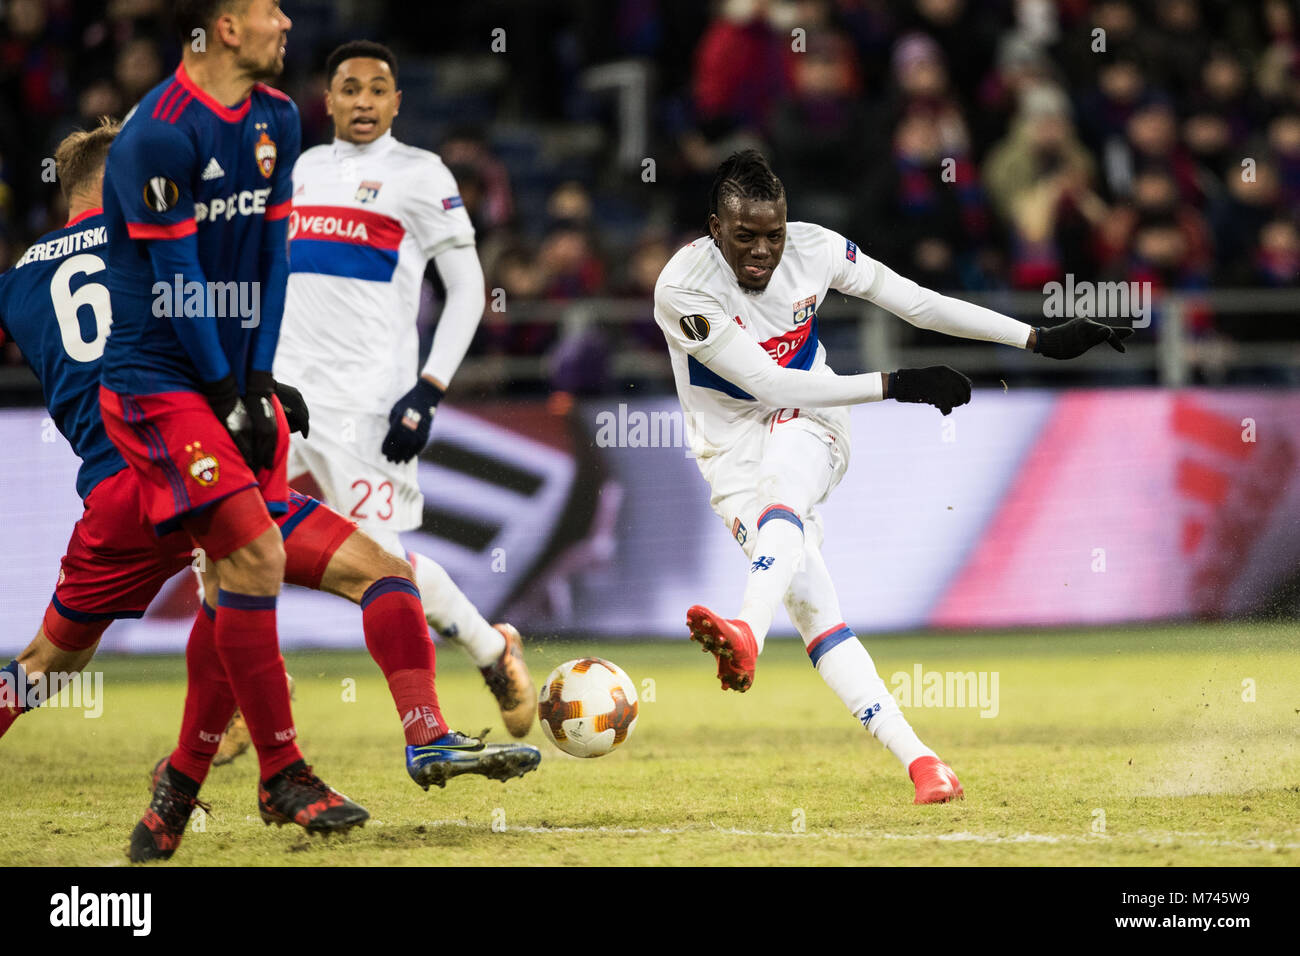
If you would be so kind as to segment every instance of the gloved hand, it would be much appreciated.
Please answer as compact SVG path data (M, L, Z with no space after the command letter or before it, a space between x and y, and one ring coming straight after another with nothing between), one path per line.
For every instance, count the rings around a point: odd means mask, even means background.
M309 427L309 409L300 391L296 388L281 382L275 382L275 393L278 398L285 413L290 432L300 433L304 438L308 437Z
M405 463L420 453L428 442L432 422L437 405L443 396L443 391L422 376L412 388L396 402L389 414L390 427L382 445L382 452L387 459L399 463Z
M231 435L241 455L248 464L253 466L253 452L249 416L243 401L238 392L235 376L231 374L216 382L201 384L201 391L218 419Z
M249 429L252 457L249 463L254 470L267 469L273 467L278 443L278 423L271 397L275 392L276 384L271 374L267 372L250 371L244 401L250 424Z
M1078 357L1094 346L1107 341L1113 348L1122 353L1126 351L1122 341L1132 335L1133 328L1114 328L1084 317L1078 317L1060 325L1036 328L1037 337L1034 351L1051 358L1064 360Z
M947 366L934 366L918 369L902 369L888 374L884 397L907 403L924 403L937 407L946 417L953 408L968 403L971 397L971 381L963 374Z

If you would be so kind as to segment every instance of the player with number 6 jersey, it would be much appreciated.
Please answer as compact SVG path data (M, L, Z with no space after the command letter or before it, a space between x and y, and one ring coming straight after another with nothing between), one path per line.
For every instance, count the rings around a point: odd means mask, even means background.
M524 663L519 633L508 624L490 625L435 560L405 548L398 534L421 526L424 500L418 484L418 456L428 441L435 412L474 335L485 305L484 280L475 247L474 230L453 177L436 154L398 142L390 129L401 105L397 59L385 45L358 40L336 49L328 56L326 105L334 121L335 140L304 152L293 172L293 208L289 218L290 276L275 375L296 383L313 411L312 435L293 438L289 463L290 483L329 502L394 554L407 557L414 568L428 623L445 638L461 645L481 671L512 735L526 735L536 708L536 691ZM417 315L422 281L428 261L434 261L447 295L426 363L418 370Z

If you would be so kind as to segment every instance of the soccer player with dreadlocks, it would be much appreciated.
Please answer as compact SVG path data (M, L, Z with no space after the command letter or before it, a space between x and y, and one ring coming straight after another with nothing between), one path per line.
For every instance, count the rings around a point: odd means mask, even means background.
M686 612L691 638L716 656L723 689L748 690L778 603L783 601L815 668L853 714L908 770L918 803L946 802L964 795L955 773L917 736L878 674L868 652L842 618L838 598L820 551L823 533L816 507L828 497L847 469L850 454L849 405L889 400L933 405L945 415L971 399L970 379L946 366L838 376L827 366L817 327L817 308L830 289L871 301L918 327L1034 351L1055 359L1074 358L1103 341L1124 352L1122 340L1132 333L1080 317L1054 328L1035 328L990 310L924 289L868 256L846 237L812 223L788 222L784 187L759 152L748 150L731 156L720 165L709 198L708 234L678 251L661 273L655 289L655 317L667 339L690 447L711 490L711 505L749 558L748 578L740 612L730 619L698 604Z

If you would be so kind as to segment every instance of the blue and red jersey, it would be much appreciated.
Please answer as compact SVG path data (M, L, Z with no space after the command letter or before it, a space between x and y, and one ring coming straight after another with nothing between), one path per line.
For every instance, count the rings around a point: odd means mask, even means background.
M0 276L0 327L17 344L40 381L51 418L82 460L77 479L77 493L84 499L99 482L127 465L104 431L99 404L100 361L113 317L107 283L107 222L98 208L78 216L62 228L44 235L28 249L11 270Z
M283 310L287 272L287 218L291 209L292 171L300 150L301 135L297 107L285 94L257 83L248 98L232 108L221 104L196 86L183 67L145 96L127 121L108 154L104 188L104 213L107 220L109 279L114 319L103 362L103 384L116 393L142 395L198 388L233 373L242 393L249 370L271 371Z

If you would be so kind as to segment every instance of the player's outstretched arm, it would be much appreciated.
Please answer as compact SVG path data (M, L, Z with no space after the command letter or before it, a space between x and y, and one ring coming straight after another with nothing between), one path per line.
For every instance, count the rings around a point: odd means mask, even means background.
M845 375L786 368L774 361L760 345L725 319L716 332L716 338L708 348L694 350L694 356L713 372L752 395L759 403L773 407L817 408L859 404L887 399L933 405L946 416L953 408L968 403L972 394L970 379L947 366Z
M1076 318L1060 326L1035 328L992 310L926 289L877 262L874 282L863 296L917 326L959 337L1005 344L1028 349L1055 359L1074 359L1096 345L1107 342L1119 352L1124 352L1123 340L1132 334L1132 329L1113 328L1087 318Z

